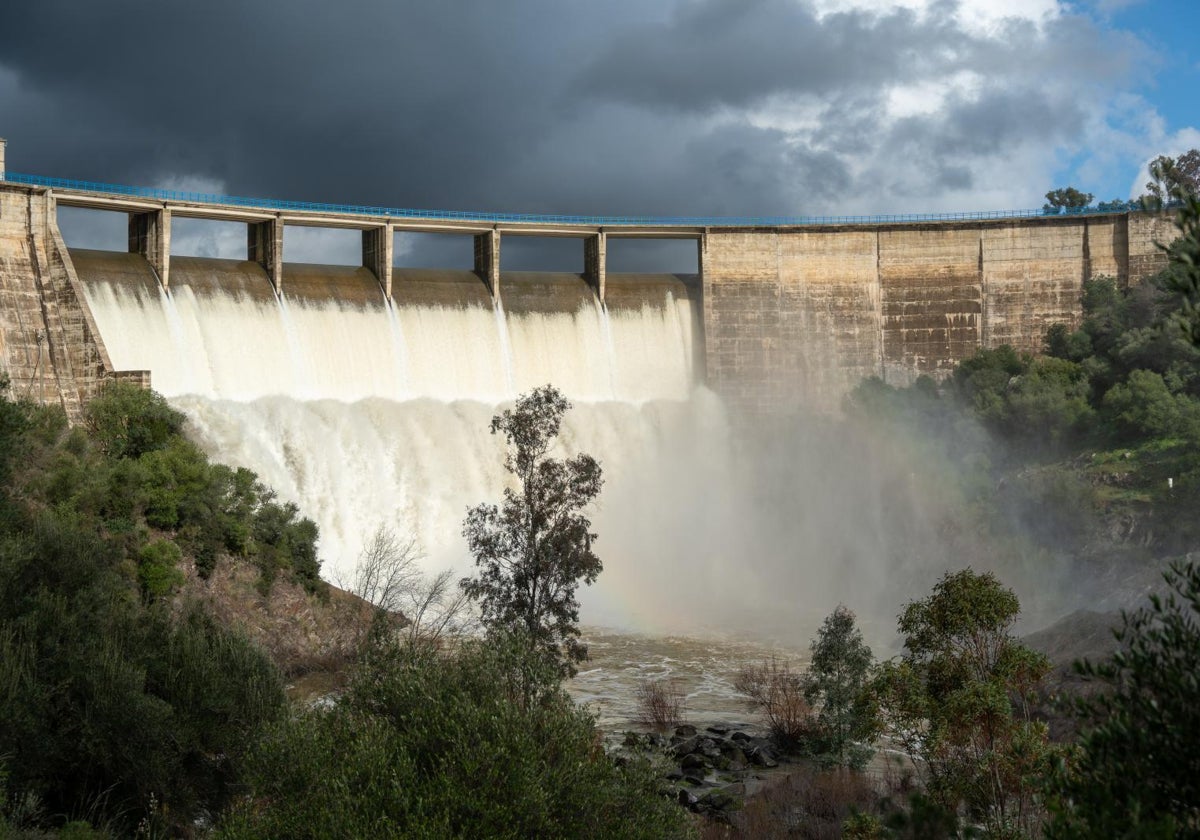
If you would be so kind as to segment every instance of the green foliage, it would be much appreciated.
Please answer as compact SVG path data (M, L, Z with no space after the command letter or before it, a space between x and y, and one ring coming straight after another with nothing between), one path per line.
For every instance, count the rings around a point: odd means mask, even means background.
M162 448L180 433L184 422L183 414L170 407L161 395L126 382L108 383L101 395L89 403L85 412L86 423L90 434L100 448L112 458L135 458Z
M1176 307L1171 319L1173 327L1193 346L1200 346L1200 192L1182 197L1176 220L1181 235L1167 248L1169 264L1163 279L1163 285L1172 296Z
M934 803L949 814L964 805L972 818L983 823L992 836L1005 836L1013 825L1030 832L1038 823L1037 781L1046 771L1050 757L1045 726L1030 719L1027 703L1049 666L1045 658L1022 645L1009 632L1019 612L1018 598L989 573L977 574L969 569L944 575L928 598L909 603L898 620L906 651L901 658L883 664L875 683L876 696L894 735L927 774L928 791Z
M563 460L548 456L570 404L553 386L543 386L518 399L516 406L492 418L491 432L504 434L508 447L504 468L517 478L518 488L505 488L503 505L482 504L470 510L462 530L479 571L478 576L461 580L463 591L480 605L484 624L492 631L508 633L518 629L533 646L558 664L564 674L574 675L576 663L586 659L586 647L579 641L577 588L580 582L590 585L602 570L602 563L591 547L596 537L583 510L595 499L602 485L600 465L587 453Z
M115 384L91 406L87 430L68 428L61 410L0 398L0 467L6 478L0 497L0 756L7 756L9 799L38 805L22 812L21 830L57 829L84 837L82 825L63 827L71 818L84 819L110 833L128 835L143 816L171 833L190 829L194 818L216 812L228 798L238 759L262 724L280 714L284 700L280 676L262 652L196 610L167 599L183 578L179 565L201 545L256 556L264 545L280 553L275 565L315 576L315 527L278 506L250 473L213 465L178 433L182 419L157 396ZM261 542L252 534L265 510L281 536L273 542Z
M1146 192L1144 197L1152 205L1159 205L1191 196L1200 196L1200 150L1192 149L1177 158L1160 154L1149 166L1151 179L1145 186Z
M530 657L528 642L494 636L486 641L466 643L454 653L439 653L429 646L399 646L376 649L337 706L304 712L273 727L250 761L251 793L225 818L217 834L222 838L427 837L676 837L690 834L684 811L656 793L656 783L648 769L635 763L619 768L599 749L593 720L558 687L558 669L541 657Z
M1104 397L1104 407L1111 414L1113 422L1126 441L1147 438L1180 438L1200 440L1200 401L1185 394L1174 394L1160 374L1144 370L1134 370L1124 382L1114 385Z
M1047 192L1045 196L1046 202L1042 210L1047 216L1066 212L1079 211L1088 207L1093 199L1093 194L1085 193L1069 186L1064 188L1058 188Z
M1095 837L1171 837L1200 835L1200 756L1196 739L1200 723L1200 564L1190 561L1173 564L1165 575L1169 591L1167 597L1152 596L1149 606L1124 615L1123 627L1116 634L1121 647L1111 660L1099 664L1083 662L1077 666L1081 673L1106 681L1111 689L1079 702L1079 712L1086 726L1078 747L1055 780L1056 810L1047 836L1058 838Z
M176 544L167 540L158 540L144 545L138 555L138 580L141 585L143 592L153 597L161 597L167 595L175 588L183 583L184 577L182 572L178 567L182 557L182 552Z
M861 770L874 754L873 742L879 733L880 725L874 701L867 689L871 675L874 658L855 623L854 613L840 605L823 623L811 645L812 658L804 693L810 703L820 704L815 741L816 753L834 763Z

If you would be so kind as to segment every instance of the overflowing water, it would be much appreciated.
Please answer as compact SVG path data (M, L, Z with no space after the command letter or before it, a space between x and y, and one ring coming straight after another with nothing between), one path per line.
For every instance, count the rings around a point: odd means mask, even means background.
M908 453L829 422L795 422L782 436L735 442L724 404L701 384L698 295L676 278L609 279L610 307L601 306L580 277L509 278L503 307L495 306L476 278L461 275L397 286L396 304L388 304L370 274L357 269L308 269L277 299L257 265L215 260L174 260L171 293L164 292L140 257L86 252L75 256L91 308L115 368L152 370L153 385L188 416L193 435L217 460L248 467L320 525L323 574L334 582L349 580L360 549L381 525L418 541L428 571L472 568L460 527L469 506L499 499L506 482L501 441L487 430L496 410L536 386L552 382L573 401L558 444L560 454L586 451L601 461L606 481L592 516L605 571L581 596L583 623L654 633L747 633L804 646L821 620L840 602L857 611L869 639L886 645L894 640L894 617L906 599L924 594L943 570L971 563L986 569L991 561L987 543L945 539L947 489L921 476ZM1056 589L1044 570L1026 577L1021 600Z

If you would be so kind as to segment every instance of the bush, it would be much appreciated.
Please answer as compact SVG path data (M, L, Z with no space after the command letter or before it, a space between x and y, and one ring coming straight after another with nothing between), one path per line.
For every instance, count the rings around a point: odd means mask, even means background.
M684 812L655 792L656 780L638 764L619 768L599 749L593 720L560 689L554 660L529 658L528 643L468 641L454 655L439 654L427 646L390 646L374 650L337 706L304 712L273 727L250 761L249 794L220 824L219 838L367 836L380 837L671 837L688 833Z
M1200 437L1200 402L1186 395L1172 393L1163 377L1159 373L1143 370L1134 370L1125 383L1116 384L1104 397L1104 406L1112 417L1114 424L1127 440L1144 437L1181 438Z
M1200 563L1174 563L1165 575L1170 595L1152 597L1149 606L1123 616L1123 625L1116 635L1122 646L1110 661L1098 664L1080 663L1079 672L1105 681L1111 689L1079 702L1078 711L1086 726L1077 749L1053 786L1058 808L1047 835L1058 838L1093 837L1160 837L1195 836L1200 829L1200 756L1196 749L1196 735L1200 728Z
M669 679L641 680L637 688L637 698L640 715L640 722L659 731L665 731L685 722L683 711L685 697L683 693L675 681Z
M176 587L182 585L184 578L183 573L178 567L182 559L182 553L177 545L167 540L158 540L144 546L139 553L138 579L144 593L152 597L161 597L168 594Z
M753 707L761 711L766 718L771 734L780 745L788 749L796 749L813 733L814 725L812 708L805 696L806 683L802 674L792 671L789 662L773 658L756 665L745 666L738 674L734 683L736 690L747 696Z
M85 421L90 434L104 452L112 458L134 458L163 447L182 431L184 415L169 406L165 399L157 393L126 382L113 382L106 385L102 394L90 402L85 411Z

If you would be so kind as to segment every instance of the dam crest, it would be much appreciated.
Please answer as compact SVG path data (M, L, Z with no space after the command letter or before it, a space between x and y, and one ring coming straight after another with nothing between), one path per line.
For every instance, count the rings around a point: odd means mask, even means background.
M91 310L100 286L111 302L114 280L145 298L182 290L202 295L221 290L244 301L337 299L342 309L424 307L576 315L575 328L604 330L607 314L669 304L685 307L694 377L720 395L734 412L753 418L805 410L836 410L843 395L866 375L903 385L921 374L942 375L978 349L1008 344L1020 351L1038 351L1051 324L1078 325L1082 282L1099 275L1113 276L1122 285L1139 282L1161 269L1166 259L1156 244L1174 235L1169 219L1139 212L1059 216L960 214L909 221L775 220L612 218L409 211L207 196L10 174L0 185L0 264L3 268L2 362L17 392L62 405L73 418L103 379L123 377L172 388L159 369L178 365L160 356L131 371L112 361L106 346L139 339L101 333ZM609 275L606 256L609 238L686 239L696 243L698 273L691 275ZM287 225L360 229L362 236L362 269L286 263L282 235ZM178 217L242 222L248 231L245 261L213 261L171 254L171 222ZM501 244L511 236L571 237L582 242L585 269L579 274L504 273ZM474 244L474 271L400 269L392 265L397 231L470 235ZM116 211L128 214L128 254L71 251L56 224L59 205ZM555 338L558 353L577 345L569 328ZM594 398L604 391L590 386L576 397ZM490 353L504 353L503 335Z

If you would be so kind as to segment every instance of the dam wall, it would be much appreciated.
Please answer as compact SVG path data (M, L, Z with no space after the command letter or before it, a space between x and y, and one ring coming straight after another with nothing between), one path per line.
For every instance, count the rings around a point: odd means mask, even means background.
M978 350L1008 344L1023 352L1038 352L1050 325L1079 325L1083 282L1107 274L1124 284L1141 282L1166 264L1158 244L1176 234L1170 218L1137 213L836 224L696 224L697 220L602 219L590 217L472 216L231 200L128 187L129 192L11 183L0 184L0 362L18 394L62 405L72 418L105 381L122 376L179 394L190 385L220 393L211 380L180 372L198 365L163 348L151 359L136 350L147 330L193 330L205 353L234 354L248 368L298 342L296 324L313 312L326 319L369 316L358 333L343 338L357 350L338 364L388 368L378 376L401 385L368 389L367 397L442 396L438 366L462 357L464 341L481 357L458 361L468 391L482 399L508 399L526 367L579 383L581 400L679 398L681 371L719 394L734 414L760 418L799 410L836 411L846 393L867 375L901 386L924 374L940 377ZM699 275L620 275L607 272L607 240L624 237L695 240ZM288 225L359 229L363 236L362 266L312 266L285 262L283 229ZM59 204L125 212L129 219L128 253L68 251L56 222ZM178 217L219 219L247 224L246 260L217 260L171 255L171 221ZM474 238L474 271L405 269L392 265L396 231L467 234ZM531 235L575 238L583 249L584 269L579 275L503 271L501 255L505 238ZM215 301L230 324L238 323L237 306L259 307L258 320L279 321L275 345L264 344L258 326L216 337L214 324L180 323L177 302L184 298ZM146 320L134 330L96 325L95 306L126 307ZM666 376L653 363L666 334L687 345ZM316 367L331 363L320 346L286 351ZM409 359L403 335L412 333L421 348L441 347L432 359ZM455 334L444 313L470 314L472 339ZM340 400L364 395L339 388L335 371L329 383ZM665 392L636 382L669 381ZM105 343L122 349L111 359Z
M760 416L785 414L802 408L835 411L846 393L865 376L880 376L891 385L906 385L922 374L942 377L979 349L1010 345L1022 352L1039 352L1049 326L1062 323L1073 329L1080 324L1083 281L1105 274L1124 284L1141 282L1166 266L1166 257L1155 243L1170 241L1176 233L1169 219L1136 212L1084 217L1043 217L964 222L779 229L708 229L703 240L704 317L708 384L745 414Z
M115 371L84 297L84 290L57 225L53 198L42 190L5 186L0 189L0 367L9 378L12 395L62 407L73 422L81 419L83 406L108 379L123 378L147 385L148 371Z

